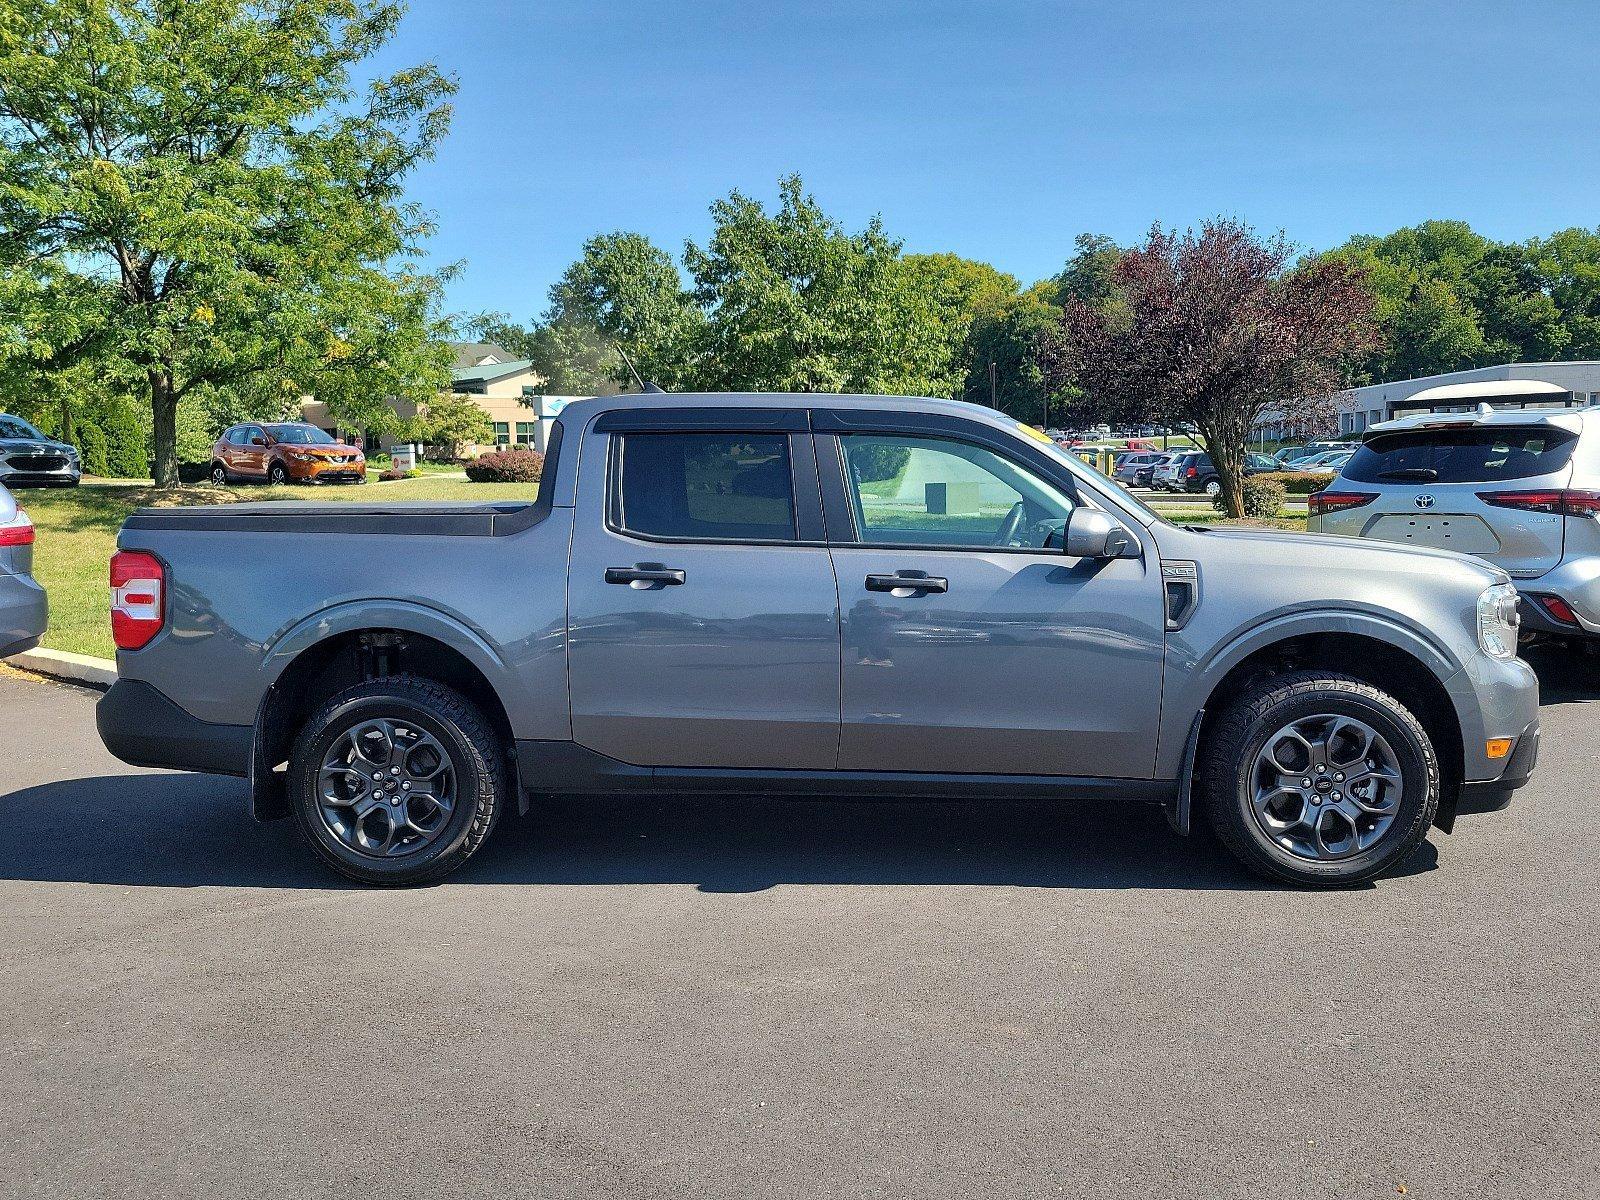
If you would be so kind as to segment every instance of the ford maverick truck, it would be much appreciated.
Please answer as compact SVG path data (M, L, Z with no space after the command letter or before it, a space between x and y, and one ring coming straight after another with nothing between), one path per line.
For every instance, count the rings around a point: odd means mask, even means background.
M102 740L128 763L245 776L257 818L291 817L317 857L355 880L394 885L434 878L465 863L506 815L547 794L701 793L1085 799L1162 805L1180 833L1197 814L1246 865L1281 882L1342 886L1382 874L1460 812L1499 809L1532 772L1539 742L1536 677L1517 656L1517 596L1502 570L1455 553L1267 530L1178 528L1037 433L994 411L956 402L863 396L640 394L572 402L557 420L535 500L470 504L266 503L137 511L124 523L110 571L119 679L98 705Z

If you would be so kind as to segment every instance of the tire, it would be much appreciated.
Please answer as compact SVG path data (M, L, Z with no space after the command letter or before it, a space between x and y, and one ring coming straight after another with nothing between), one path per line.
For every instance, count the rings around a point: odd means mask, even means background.
M1438 811L1441 775L1435 750L1420 721L1392 696L1358 679L1324 671L1303 671L1272 677L1259 683L1220 715L1201 749L1200 801L1209 823L1224 846L1250 870L1277 881L1318 888L1350 886L1370 880L1407 858L1423 840ZM1318 729L1334 729L1325 746L1326 770L1319 770L1314 752L1301 767L1292 728L1311 749ZM1359 765L1376 761L1397 781L1388 785ZM1374 735L1356 760L1347 757L1363 737L1357 725ZM1273 760L1294 768L1286 773L1261 758L1276 738ZM1366 806L1380 796L1394 797L1381 814ZM1258 796L1277 796L1261 810ZM1315 830L1304 823L1317 812ZM1358 773L1369 778L1341 782ZM1289 787L1274 787L1274 775Z
M1205 494L1209 497L1213 497L1221 493L1221 485L1219 480L1212 480L1205 483L1203 489Z
M222 487L227 486L229 479L227 470L219 461L212 464L210 475L211 486Z
M465 863L489 836L512 791L507 749L479 708L455 690L431 680L412 676L394 676L366 682L335 695L309 719L296 737L289 763L289 800L297 828L316 856L338 873L364 883L392 886L412 885L441 877ZM391 770L399 779L346 749L357 732L382 720L396 733L418 735ZM424 833L411 827L428 825L428 814L438 815L442 807L421 791L402 796L395 788L413 776L412 756L424 754L423 769L442 751L443 764L428 787L441 791L447 781L453 794L449 812ZM340 788L354 775L364 803L372 798L372 771L393 800L375 802L361 818L355 805L325 804L321 784L330 761L338 764L348 759L352 766L331 768ZM359 845L387 832L391 853ZM390 748L403 743L402 736L389 737ZM404 814L405 825L392 819L394 813ZM406 850L407 837L416 843Z
M280 463L274 463L269 466L268 473L268 483L275 486L283 486L289 483L289 478L285 467Z

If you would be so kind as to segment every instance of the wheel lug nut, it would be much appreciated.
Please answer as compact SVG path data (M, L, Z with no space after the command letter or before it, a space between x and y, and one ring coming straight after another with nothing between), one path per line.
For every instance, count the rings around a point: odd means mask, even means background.
M1311 778L1307 777L1302 780L1302 786L1306 787L1310 787L1313 782Z
M1336 782L1343 782L1346 776L1342 773L1336 773L1334 777Z

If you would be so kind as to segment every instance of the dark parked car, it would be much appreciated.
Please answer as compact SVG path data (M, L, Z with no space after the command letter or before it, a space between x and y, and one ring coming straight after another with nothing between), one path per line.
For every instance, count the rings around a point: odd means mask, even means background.
M245 423L228 428L213 446L210 481L217 486L240 480L285 484L292 482L366 482L366 465L361 449L339 442L319 428L302 422L282 423Z
M1215 496L1221 489L1219 474L1208 454L1201 452L1187 452L1180 457L1167 479L1167 489L1176 492L1203 493ZM1278 469L1278 464L1267 456L1247 453L1245 461L1245 475L1250 475Z
M0 484L11 486L77 486L81 479L81 466L78 451L70 445L51 439L23 419L0 412Z

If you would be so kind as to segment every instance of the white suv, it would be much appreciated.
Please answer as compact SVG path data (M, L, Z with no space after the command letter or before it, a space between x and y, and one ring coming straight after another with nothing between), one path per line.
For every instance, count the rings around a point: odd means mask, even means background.
M1309 530L1456 550L1490 561L1507 571L1521 594L1524 631L1564 636L1600 636L1600 407L1551 411L1495 410L1484 404L1474 413L1429 413L1373 425L1337 478L1309 499Z

